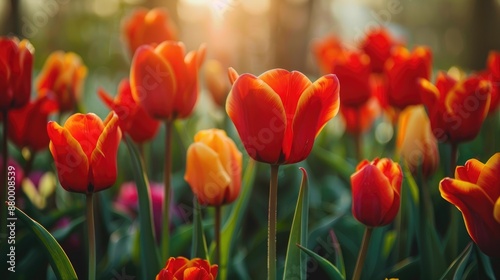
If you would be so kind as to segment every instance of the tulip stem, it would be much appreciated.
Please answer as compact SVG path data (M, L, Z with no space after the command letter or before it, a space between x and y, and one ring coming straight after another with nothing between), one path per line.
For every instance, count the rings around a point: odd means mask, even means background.
M362 137L361 126L361 114L358 112L356 112L356 130L359 130L354 133L355 146L356 158L358 162L361 162L363 159Z
M86 204L87 220L88 248L89 246L88 278L90 280L96 280L96 260L95 251L96 247L95 242L94 213L93 206L93 193L88 193L86 196Z
M166 123L165 146L164 187L163 214L162 233L161 240L161 244L163 261L167 260L169 255L169 249L170 229L169 225L170 225L169 209L170 205L171 183L171 179L172 161L171 156L172 137L172 133L173 121L167 119Z
M4 210L0 211L1 215L1 219L0 224L1 227L0 232L0 236L2 240L5 235L5 239L7 233L6 229L7 223L6 225L7 219L7 209L4 204L7 199L8 179L7 181L8 159L7 133L8 119L8 113L7 109L2 111L3 124L2 147L2 169L3 183L2 181L3 187L0 192L0 200L1 206Z
M355 268L352 279L356 280L360 279L362 270L367 253L370 240L372 235L373 229L372 227L366 227L363 238L356 265Z
M221 207L219 206L215 206L215 259L213 263L218 264L221 266L220 261L220 235L221 215Z
M277 209L277 197L278 177L279 165L271 165L271 170L270 187L269 198L268 221L268 280L276 280L276 231Z
M450 245L446 253L453 258L458 252L457 248L458 244L458 228L460 216L458 211L454 205L450 203L450 221L448 229L449 233L449 243ZM449 177L454 178L455 170L457 165L458 155L458 144L453 142L451 143L450 166L450 172Z

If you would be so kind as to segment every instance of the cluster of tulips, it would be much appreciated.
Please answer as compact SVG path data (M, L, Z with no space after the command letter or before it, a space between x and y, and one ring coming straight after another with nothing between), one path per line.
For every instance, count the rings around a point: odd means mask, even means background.
M439 184L441 196L461 211L468 234L481 251L492 258L500 258L500 153L490 154L487 163L472 158L462 166L457 166L458 145L476 138L485 119L496 114L500 103L500 52L490 52L484 71L467 75L456 69L438 73L432 83L432 54L429 48L419 45L411 51L384 29L371 30L357 48L349 48L332 35L314 42L312 48L323 76L313 81L299 71L272 69L257 76L249 73L239 74L233 67L226 70L213 59L203 67L208 46L203 44L196 50L187 52L183 43L177 40L177 29L164 9L139 9L123 22L123 34L131 57L130 76L119 83L115 98L101 88L97 94L111 111L104 120L92 113L78 112L87 69L77 54L58 51L49 56L34 85L37 96L32 100L32 69L34 49L27 40L0 38L0 105L3 127L3 180L7 181L8 139L22 151L25 162L22 171L27 178L32 172L35 155L48 147L53 158L59 184L67 191L85 195L89 262L87 268L89 279L95 279L97 273L94 219L94 195L113 186L118 178L117 155L121 141L126 142L132 158L137 158L136 183L120 190L119 200L131 196L148 211L139 213L139 220L154 220L155 227L141 233L140 270L144 279L216 279L219 270L223 280L227 277L227 259L221 252L221 208L237 200L243 187L243 155L236 144L240 141L249 157L248 169L256 162L270 164L268 223L267 278L275 280L278 274L276 241L279 167L304 161L311 154L315 140L328 122L340 111L348 134L353 135L357 167L350 177L352 196L352 216L366 228L354 271L347 273L355 279L360 279L372 234L376 229L393 224L400 211L403 181L410 177L418 186L419 227L433 226L434 216L428 182L440 166L439 149L450 147L448 168ZM190 259L185 256L171 256L172 167L179 162L172 162L175 122L191 117L199 96L198 76L204 68L207 88L216 104L225 109L240 138L234 142L223 129L199 130L185 153L186 163L184 177L196 199L193 207L209 206L214 208L214 248L212 256L206 252L206 245L197 244ZM303 169L304 176L292 225L283 276L305 278L306 267L305 254L321 262L330 277L346 278L346 272L338 262L334 265L307 248L307 174ZM387 157L365 160L363 137L381 116L398 129L395 146L402 165ZM145 169L143 145L156 137L161 125L165 126L164 186L154 186L148 182ZM460 221L453 206L449 213L456 226ZM2 207L2 234L6 228L6 207ZM428 237L419 236L417 249L421 251ZM420 266L433 261L431 256L421 255ZM2 186L1 201L6 201L6 185ZM451 247L459 246L450 233ZM299 275L291 266L300 267ZM201 241L205 242L201 224ZM143 191L151 197L140 197Z

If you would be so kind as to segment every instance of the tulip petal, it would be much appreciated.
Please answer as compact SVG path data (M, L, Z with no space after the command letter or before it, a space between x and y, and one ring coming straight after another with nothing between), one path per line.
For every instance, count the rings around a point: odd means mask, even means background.
M320 78L308 87L300 97L297 107L296 113L293 119L293 128L291 129L293 136L289 138L287 135L283 144L283 149L287 159L287 163L293 163L298 162L306 158L309 154L313 146L315 137L318 135L326 123L336 115L339 109L339 81L335 75L329 74Z
M104 128L98 139L90 158L91 172L91 183L95 192L102 190L109 187L115 183L117 174L117 152L121 137L121 132L118 123L119 117L113 112L111 112L104 122Z
M395 193L388 179L376 166L370 164L365 166L351 176L353 198L352 211L354 216L362 223L368 226L378 226L385 225L387 220L386 216L390 211L393 205L395 199Z
M88 176L89 168L89 161L78 141L73 137L67 129L62 127L54 122L49 122L47 125L47 131L51 141L49 145L49 148L53 156L57 170L59 180L64 189L68 191L83 193L87 193L88 191L89 180Z
M190 185L193 191L200 202L200 204L217 205L221 205L225 203L225 196L231 182L231 178L222 164L218 154L205 144L199 142L195 142L188 148L187 155L187 163L185 179Z
M500 196L496 201L494 207L494 217L496 221L500 224Z
M443 198L453 204L462 212L467 230L470 236L483 252L489 255L498 255L500 251L500 239L497 237L500 236L500 224L496 222L493 216L493 206L495 202L491 200L486 192L482 188L477 185L464 181L457 180L449 178L445 178L440 183L440 191Z
M197 79L199 67L203 62L205 55L206 46L202 44L197 51L192 51L187 54L185 58L185 62L187 71L187 75L185 77L181 77L182 81L186 86L182 93L180 90L176 102L176 107L178 111L178 118L185 118L192 114L191 113L198 99L199 92L198 87L198 83Z
M130 77L130 83L134 99L143 106L148 113L153 117L157 119L171 119L174 102L173 97L177 89L175 75L172 68L168 62L156 53L152 47L148 46L142 46L137 49L132 62Z
M69 117L65 122L64 127L80 145L86 155L89 159L104 128L103 124L100 118L96 115L91 113L89 114L82 114L78 113Z
M455 171L455 179L457 179L475 184L477 183L480 174L484 167L484 164L476 159L471 159L466 162L464 166L457 166L456 170Z
M239 76L239 75L234 68L230 67L229 66L228 73L228 77L230 81L231 85L233 85L235 81L236 81Z
M283 142L286 122L285 111L280 98L269 85L253 75L247 74L242 74L235 82L226 102L226 111L233 122L248 153L254 160L270 163L277 163L283 160L281 147Z
M481 187L488 196L493 201L500 196L500 184L499 186L500 178L500 153L497 153L491 157L485 164L477 180L477 185L481 186Z

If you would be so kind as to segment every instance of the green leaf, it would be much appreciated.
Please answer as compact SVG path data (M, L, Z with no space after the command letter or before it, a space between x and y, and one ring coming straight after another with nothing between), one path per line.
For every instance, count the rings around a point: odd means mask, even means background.
M394 265L389 271L391 271L386 275L381 275L376 279L381 279L387 276L390 278L409 279L419 279L419 257L409 257Z
M297 245L298 247L306 253L315 261L316 261L319 265L329 277L329 279L334 280L344 280L345 278L342 274L338 269L337 267L336 267L326 259L322 257L316 253L298 244Z
M337 238L333 229L330 230L330 235L335 253L335 265L345 279L346 276L344 260L340 244Z
M15 210L16 216L27 225L31 232L35 235L37 239L43 246L45 253L48 254L49 261L58 279L78 279L75 272L73 267L66 254L54 237L41 225L37 222L29 217L22 211L16 207Z
M303 168L299 168L302 172L302 180L294 215L291 228L285 261L283 279L294 279L300 275L299 279L305 279L307 270L305 256L301 256L301 252L298 247L294 246L295 244L299 243L303 246L307 246L308 218L308 178L306 170Z
M193 202L193 224L192 241L192 245L191 258L200 258L209 260L209 258L206 241L203 228L202 222L201 211L200 206L196 197L194 197Z
M471 242L464 250L452 263L445 273L444 273L440 279L463 279L465 269L466 269L469 260L473 252L473 247Z
M150 201L150 189L148 179L143 167L143 163L137 149L128 135L125 135L125 140L130 155L132 167L138 193L139 207L140 235L140 254L142 279L154 279L161 268L161 263L157 243L156 245L152 216L152 207Z
M219 274L220 280L225 280L227 277L227 269L230 255L235 245L237 231L240 229L250 198L252 187L255 179L256 169L256 164L254 160L250 159L247 165L243 178L241 191L238 198L234 203L229 217L222 227L221 234L220 254Z
M350 176L355 172L355 166L351 165L348 161L338 155L320 147L317 145L312 149L313 154L319 158L322 162L326 164L332 169L338 172L341 177L348 182L350 182Z
M494 273L490 259L490 258L480 251L480 249L476 246L478 245L473 244L473 245L475 249L479 264L479 265L482 269L482 272L490 279L495 279L495 273Z

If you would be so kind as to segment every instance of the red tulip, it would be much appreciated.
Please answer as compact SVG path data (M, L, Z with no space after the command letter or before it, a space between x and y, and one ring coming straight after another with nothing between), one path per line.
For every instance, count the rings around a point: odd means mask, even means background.
M361 43L360 47L370 58L371 71L377 73L383 73L385 63L391 55L391 51L393 47L400 45L401 43L392 38L390 34L387 30L383 28L377 29L370 29L366 36Z
M435 172L439 163L439 157L437 140L432 133L431 128L430 121L423 106L419 105L420 106L410 106L403 110L399 116L398 131L396 146L398 151L404 159L407 164L414 175L418 173L420 167L424 177L427 178Z
M130 75L130 83L134 99L141 104L148 113L154 118L164 120L182 119L190 116L198 98L198 71L204 59L205 53L205 47L203 44L197 51L193 51L184 56L185 50L183 43L170 41L164 41L155 48L151 46L141 46L135 53L132 63Z
M339 83L337 77L332 74L325 75L313 83L302 73L295 71L290 72L282 69L274 69L266 72L257 77L251 74L244 74L238 77L238 73L230 69L230 80L235 82L226 102L227 113L233 122L248 153L255 160L272 164L286 164L295 163L303 160L309 155L316 137L327 122L337 114L339 107Z
M176 41L177 39L177 28L169 16L167 10L160 8L155 8L148 11L144 8L140 8L135 10L129 18L125 20L122 26L124 39L128 46L130 53L134 54L137 49L142 45L146 45L147 44L155 46L161 42L169 40Z
M422 96L422 101L427 106L433 134L439 141L443 142L458 143L474 139L478 134L488 111L491 97L491 83L476 76L472 76L459 82L447 74L440 72L437 77L435 86L426 80L420 80L419 84Z
M17 38L12 38L0 37L0 110L6 110L12 108L19 108L28 103L31 92L31 85L33 61L33 54L34 50L31 44L26 40L19 41Z
M185 179L189 184L192 190L202 205L218 206L232 202L239 196L241 181L242 155L231 138L227 137L225 131L217 129L211 129L209 130L203 130L197 133L194 138L195 142L188 147L187 156L187 163Z
M128 79L123 79L118 86L118 95L113 99L102 89L98 89L98 94L101 99L111 110L115 111L119 118L119 125L122 132L129 134L133 141L140 143L148 141L154 138L158 131L160 122L150 117L143 107L134 100Z
M384 226L392 222L399 210L400 204L400 193L402 181L402 173L400 165L387 158L382 159L376 159L371 162L365 160L358 164L356 171L351 177L352 193L352 213L357 220L368 227Z
M500 153L496 153L484 164L475 159L471 159L466 162L464 166L458 166L455 171L455 179L449 178L444 178L440 183L440 191L443 198L457 207L462 213L467 230L472 239L485 254L494 257L500 257L500 157Z
M37 79L37 89L40 97L51 93L56 96L59 106L59 112L69 112L74 110L76 105L81 98L83 83L87 73L87 69L83 63L79 55L71 52L65 53L61 51L57 51L52 53L47 59Z
M328 74L332 73L331 68L335 60L343 53L345 49L341 42L335 35L330 35L322 39L317 40L313 43L312 50L313 48L313 53L320 67L321 72L324 74Z
M417 105L422 103L418 84L420 78L428 79L430 78L432 57L431 52L427 47L417 47L410 53L405 47L397 47L393 49L391 56L387 61L385 65L385 71L388 83L387 94L389 104L397 108L401 109L411 105Z
M347 132L353 135L365 133L367 131L372 127L373 123L381 113L380 106L376 98L372 97L363 105L358 108L350 107L340 107L340 111L345 123Z
M500 105L500 52L496 51L490 51L487 61L487 70L480 74L484 79L489 79L492 85L491 97L491 101L488 113L491 114L495 112Z
M170 257L167 262L166 265L159 273L156 277L156 280L215 280L217 276L218 271L218 267L216 264L210 265L209 261L200 258L196 258L189 260L183 257Z
M50 140L46 130L49 114L56 112L58 107L57 102L48 96L38 98L34 101L30 102L25 106L18 109L10 110L8 119L9 123L8 128L8 137L20 148L26 147L33 151L38 151L47 148Z
M54 159L58 173L59 180L62 187L68 191L82 193L90 193L100 191L110 187L115 182L117 174L117 152L121 137L121 132L118 125L118 116L112 111L107 117L104 122L97 116L91 113L87 114L74 114L67 119L63 127L52 121L47 124L47 128L48 134L51 140L49 147Z

